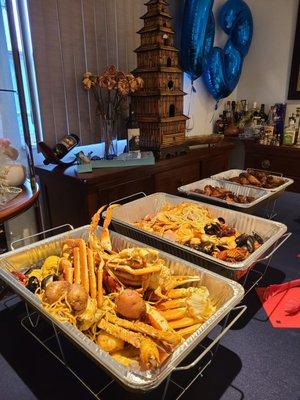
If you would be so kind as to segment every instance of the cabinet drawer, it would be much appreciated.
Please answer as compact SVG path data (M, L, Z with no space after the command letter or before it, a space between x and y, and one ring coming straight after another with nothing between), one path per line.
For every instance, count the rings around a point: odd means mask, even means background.
M282 173L285 176L300 176L299 166L299 162L296 158L292 158L288 159L287 158L269 154L263 155L262 154L254 155L256 154L246 155L246 159L245 166L246 168L250 167L255 168L268 170L270 171Z
M178 194L177 187L190 183L194 181L199 180L199 175L200 177L199 171L200 167L198 163L189 165L156 174L154 179L155 181L155 192L165 192L171 194Z
M143 192L147 194L151 194L154 192L153 187L153 180L150 178L145 178L141 179L127 182L117 185L108 187L103 190L98 190L98 198L99 204L108 204L111 202L115 201L124 197L133 195L139 192Z
M202 163L202 178L206 178L210 176L226 170L228 169L228 158L227 153L226 155L222 155L204 160Z

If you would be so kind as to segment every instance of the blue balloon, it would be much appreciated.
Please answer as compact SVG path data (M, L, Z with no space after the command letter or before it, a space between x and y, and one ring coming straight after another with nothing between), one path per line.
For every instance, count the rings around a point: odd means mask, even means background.
M220 25L229 38L223 50L215 46L209 54L204 68L203 79L208 91L217 101L228 96L236 87L241 75L244 58L247 54L251 44L253 32L253 21L250 9L246 3L242 0L228 0L221 8L219 16L219 21Z
M190 76L192 81L196 80L202 74L206 60L213 46L215 33L215 26L214 17L212 12L213 0L186 0L185 4L181 37L181 64L184 71Z

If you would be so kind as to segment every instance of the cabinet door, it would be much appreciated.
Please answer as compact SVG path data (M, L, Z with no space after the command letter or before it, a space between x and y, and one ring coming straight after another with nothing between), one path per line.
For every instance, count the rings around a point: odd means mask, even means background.
M226 170L228 169L228 154L224 155L220 155L212 158L205 159L202 163L202 178L206 178L210 176Z
M199 163L189 165L180 167L167 171L159 173L155 175L155 192L165 192L171 194L178 194L177 188L183 185L191 183L195 181L199 180Z

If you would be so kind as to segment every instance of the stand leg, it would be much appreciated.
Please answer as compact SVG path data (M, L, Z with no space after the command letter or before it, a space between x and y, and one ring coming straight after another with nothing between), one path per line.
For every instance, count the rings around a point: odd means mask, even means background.
M160 400L165 400L166 398L166 396L170 382L171 377L172 373L170 373L166 381L163 394L162 397L162 399Z

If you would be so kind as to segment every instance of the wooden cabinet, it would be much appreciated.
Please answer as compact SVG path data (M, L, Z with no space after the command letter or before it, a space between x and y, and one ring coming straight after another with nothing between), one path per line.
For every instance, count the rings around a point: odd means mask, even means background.
M177 189L178 187L192 182L200 179L200 167L199 162L193 164L180 167L156 174L154 177L155 185L155 192L167 192L171 194L176 194L178 193Z
M54 227L66 223L70 223L76 227L89 223L92 216L100 206L139 192L150 194L156 192L165 192L176 195L178 187L227 169L229 153L234 146L225 142L212 147L203 149L191 150L188 154L165 160L158 161L154 166L118 168L105 168L97 169L88 174L77 174L74 166L64 169L52 166L36 166L36 171L40 181L43 200L43 214L46 228Z
M285 176L294 179L294 184L288 188L289 191L300 192L300 148L285 146L278 147L261 145L251 141L245 142L245 168L256 168L281 173Z

